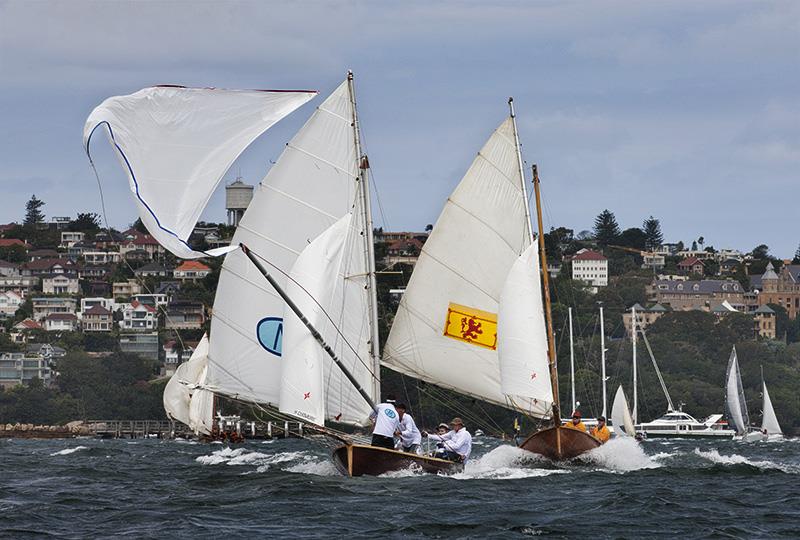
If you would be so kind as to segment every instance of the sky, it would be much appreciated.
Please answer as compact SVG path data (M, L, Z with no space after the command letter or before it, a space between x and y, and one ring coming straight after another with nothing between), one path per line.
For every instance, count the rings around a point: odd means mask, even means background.
M492 131L507 116L507 97L514 96L525 162L538 163L545 202L545 226L568 226L577 232L591 228L595 216L607 207L623 228L639 226L650 214L660 219L666 241L705 239L706 245L747 251L765 242L774 256L792 257L800 241L800 2L679 1L621 2L606 1L398 2L240 2L0 1L0 222L19 221L31 193L45 201L46 216L73 216L78 212L100 212L99 189L81 144L82 126L90 111L104 99L157 84L238 88L313 88L321 94L257 139L225 176L227 182L240 175L249 183L259 182L284 145L323 98L343 80L349 68L355 72L360 117L381 209L375 212L376 225L393 230L421 230L436 219L446 199ZM93 144L111 226L124 227L137 216L123 172L103 138ZM202 217L212 221L225 221L224 198L221 187Z

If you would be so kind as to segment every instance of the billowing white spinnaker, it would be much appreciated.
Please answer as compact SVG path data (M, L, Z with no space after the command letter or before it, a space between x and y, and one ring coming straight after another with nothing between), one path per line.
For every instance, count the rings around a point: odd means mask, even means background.
M142 221L159 243L180 258L189 259L221 254L236 248L237 244L204 253L193 250L187 243L193 229L213 192L237 157L260 135L277 122L316 95L316 91L260 91L160 86L147 88L129 95L108 98L91 112L85 123L83 137L87 155L92 134L102 126L110 140L124 169Z
M210 434L213 420L213 393L197 388L204 383L207 370L207 359L209 347L208 336L204 335L188 361L180 364L166 385L163 396L163 404L168 417L175 419L189 426L196 433Z
M611 417L615 434L622 437L627 436L635 436L635 429L626 398L622 386L620 385L615 395L612 407Z

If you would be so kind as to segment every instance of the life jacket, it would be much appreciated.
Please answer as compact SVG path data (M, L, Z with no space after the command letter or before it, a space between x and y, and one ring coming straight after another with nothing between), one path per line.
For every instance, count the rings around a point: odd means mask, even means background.
M610 432L607 426L604 425L601 429L598 425L591 430L590 434L599 440L603 443L607 442L610 437Z
M570 421L566 423L565 427L581 431L586 432L586 428L582 421L580 422L576 425L571 421Z

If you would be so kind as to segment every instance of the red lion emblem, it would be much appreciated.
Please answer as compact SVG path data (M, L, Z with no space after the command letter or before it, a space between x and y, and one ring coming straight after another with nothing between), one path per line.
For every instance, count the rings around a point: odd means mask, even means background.
M463 317L461 320L461 334L463 339L468 340L478 339L479 335L483 333L482 327L482 323L478 322L473 318L469 317Z

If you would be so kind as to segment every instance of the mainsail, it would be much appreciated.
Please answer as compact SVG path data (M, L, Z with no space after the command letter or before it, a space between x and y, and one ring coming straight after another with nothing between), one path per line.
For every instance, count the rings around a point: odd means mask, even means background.
M333 348L363 386L374 389L370 360L370 275L364 244L368 236L359 176L359 157L354 126L355 110L349 82L345 81L321 104L301 130L296 134L259 186L235 233L232 245L244 244L277 271L274 277L285 289L289 282L286 278L303 250L336 222L352 213L336 290L328 314L341 332L331 339ZM212 339L209 357L209 386L219 393L247 401L280 406L282 368L288 359L283 358L284 303L240 250L227 255L221 271L212 320ZM340 392L327 392L326 413L331 419L356 423L362 421L368 413L356 390L326 361L324 376L327 387L340 386Z
M193 250L187 242L197 221L218 184L237 157L260 135L281 119L316 95L315 91L252 91L160 86L143 89L131 95L108 98L91 112L84 126L84 145L88 155L91 136L100 126L104 126L126 174L143 223L158 242L180 258L189 259L222 254L236 247L222 248L204 253Z
M728 413L728 418L739 436L747 433L749 425L749 417L747 411L735 347L734 347L731 354L727 368L726 383L726 409Z
M501 379L497 348L498 344L497 319L501 294L512 266L531 244L530 224L512 116L496 129L475 159L464 177L449 198L431 234L423 248L400 304L384 352L384 365L402 373L506 407L513 406L501 388ZM549 392L538 397L540 402L553 399ZM528 396L529 389L522 389L514 395Z
M768 436L782 434L782 431L777 419L767 388L766 383L763 383L763 408L762 431L765 431Z
M188 361L179 365L176 371L166 385L163 397L164 408L168 416L187 425L197 433L209 434L211 430L211 425L213 413L213 394L198 387L204 383L207 366L207 358L209 346L208 338L205 334Z
M624 391L621 384L616 392L612 407L611 419L613 424L615 434L622 436L635 436L635 430L633 421L630 412Z

